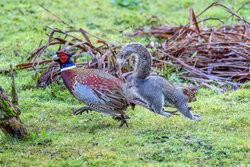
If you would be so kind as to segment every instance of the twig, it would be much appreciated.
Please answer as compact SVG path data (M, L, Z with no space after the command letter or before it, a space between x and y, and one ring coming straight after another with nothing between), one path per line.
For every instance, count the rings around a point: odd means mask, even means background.
M11 91L12 103L17 106L18 106L18 97L16 89L15 79L14 75L13 68L12 64L10 64L10 71L12 82L11 87Z

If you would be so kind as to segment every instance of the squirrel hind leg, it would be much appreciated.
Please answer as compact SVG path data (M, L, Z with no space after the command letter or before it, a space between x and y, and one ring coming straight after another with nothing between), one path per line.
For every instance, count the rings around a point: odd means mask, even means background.
M149 106L153 109L151 110L156 113L164 116L168 118L172 116L173 114L166 112L164 112L164 98L163 96L160 98L156 98L159 99L155 101Z
M163 107L162 105L162 108L157 108L159 109L155 108L154 104L151 108L152 108L152 111L160 115L162 115L168 118L172 116L173 114L166 112L164 112Z

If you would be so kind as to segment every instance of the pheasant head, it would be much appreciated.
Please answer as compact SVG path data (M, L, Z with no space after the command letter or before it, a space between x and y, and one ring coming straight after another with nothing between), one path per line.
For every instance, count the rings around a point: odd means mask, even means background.
M55 56L51 59L54 61L58 62L60 65L61 71L67 70L72 68L76 67L75 64L71 59L72 55L66 53L61 51L57 51Z

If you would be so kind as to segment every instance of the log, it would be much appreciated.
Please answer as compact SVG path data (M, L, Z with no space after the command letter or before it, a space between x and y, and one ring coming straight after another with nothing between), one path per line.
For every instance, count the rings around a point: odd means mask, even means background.
M21 139L28 135L28 134L27 130L22 122L19 117L20 113L21 112L17 110L15 106L8 98L1 86L0 87L0 128L5 135Z

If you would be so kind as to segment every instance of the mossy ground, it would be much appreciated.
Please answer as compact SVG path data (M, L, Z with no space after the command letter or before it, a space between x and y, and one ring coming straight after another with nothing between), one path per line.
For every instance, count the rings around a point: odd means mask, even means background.
M67 90L61 92L58 85L53 86L54 98L51 93L52 89L48 87L44 90L32 87L37 83L34 79L34 72L29 70L18 70L16 76L16 82L19 98L20 107L22 112L21 118L32 135L26 140L18 140L7 138L0 134L0 166L114 166L231 166L247 166L249 155L249 122L250 94L249 89L241 89L218 95L214 90L205 89L199 90L196 102L190 104L196 113L200 114L203 120L198 123L186 119L182 116L174 116L169 119L152 113L139 107L134 111L128 108L127 113L132 118L128 121L129 127L118 128L119 123L110 117L102 117L99 113L93 112L79 116L73 116L72 111L83 105L73 98ZM184 24L188 22L188 7L192 6L197 14L203 10L212 0L205 1L191 0L146 1L134 0L121 1L117 0L93 1L70 1L48 0L42 4L74 26L81 27L94 34L114 43L124 43L132 41L145 42L146 38L129 38L122 35L119 31L129 32L146 23L153 14L160 18L155 24ZM58 20L43 10L35 0L5 0L0 2L1 9L0 14L0 69L8 69L10 63L15 65L25 61L29 52L38 46L41 39L45 36L43 27L47 25L54 27L64 27ZM208 10L206 16L214 16L227 19L228 14L218 7ZM11 80L8 75L0 75L0 84L9 94ZM234 1L225 1L235 9L239 8L245 1L243 0ZM249 22L250 12L249 7L245 6L240 12ZM215 21L210 24L217 24Z

